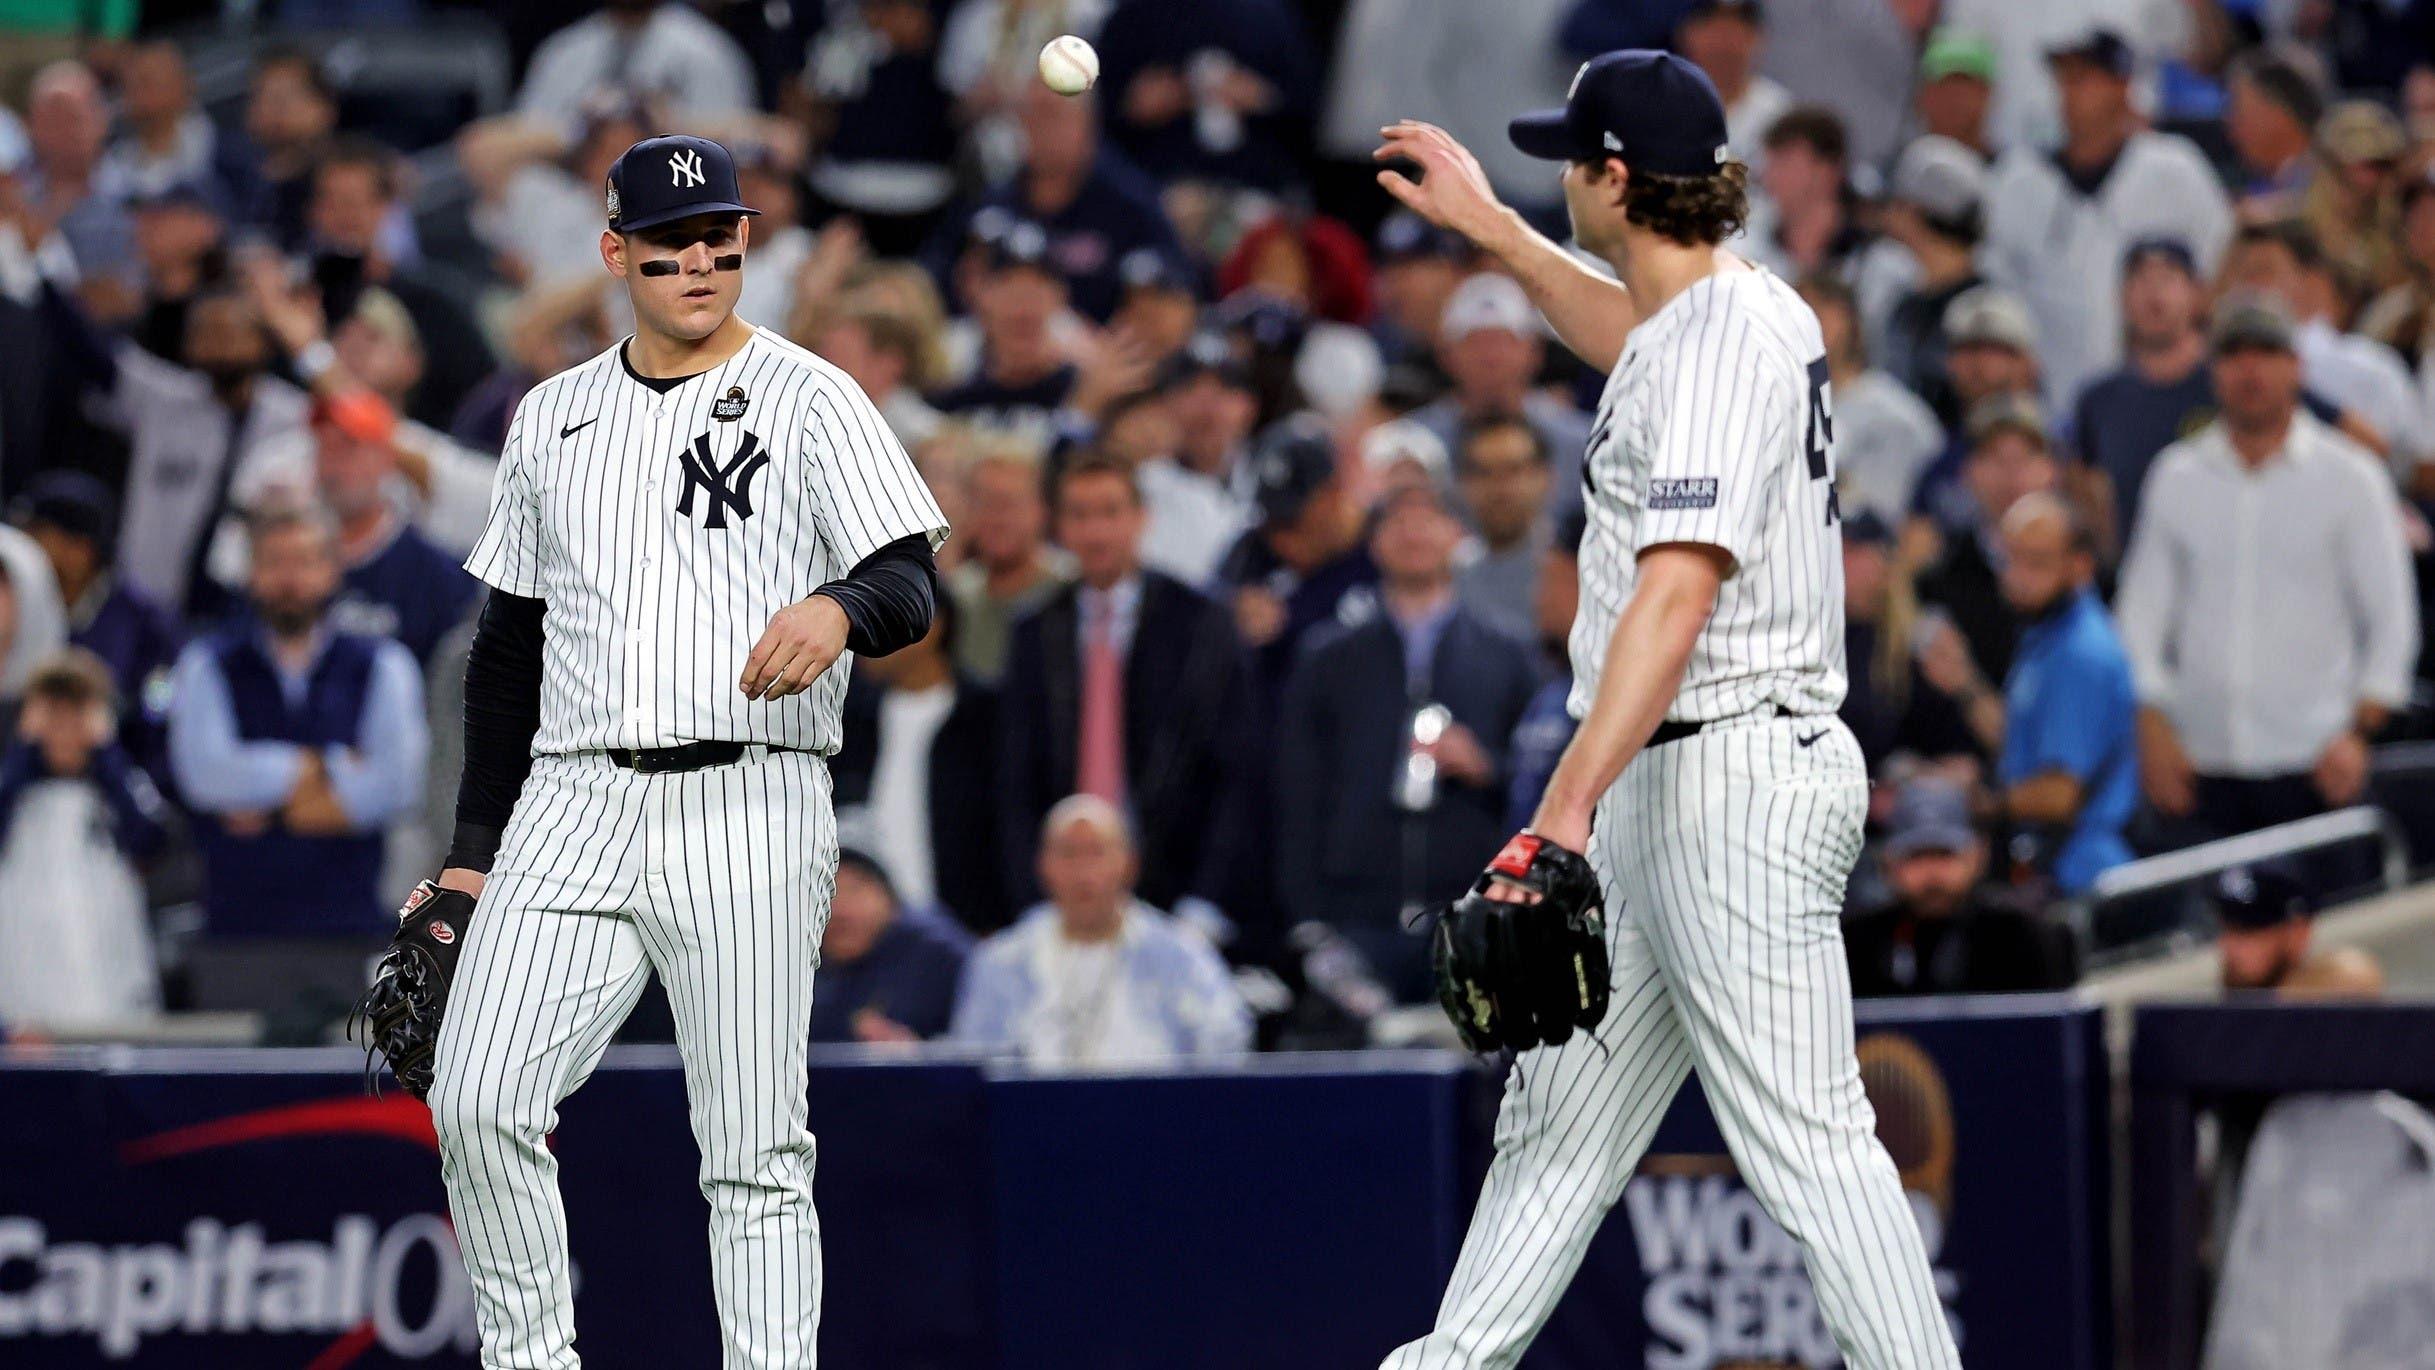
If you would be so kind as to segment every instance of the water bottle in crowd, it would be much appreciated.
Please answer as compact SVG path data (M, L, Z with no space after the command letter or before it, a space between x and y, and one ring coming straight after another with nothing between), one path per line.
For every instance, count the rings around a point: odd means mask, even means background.
M1432 810L1436 802L1439 768L1433 750L1452 722L1451 712L1443 704L1429 703L1415 710L1410 724L1410 744L1397 792L1398 807L1408 812L1420 813Z

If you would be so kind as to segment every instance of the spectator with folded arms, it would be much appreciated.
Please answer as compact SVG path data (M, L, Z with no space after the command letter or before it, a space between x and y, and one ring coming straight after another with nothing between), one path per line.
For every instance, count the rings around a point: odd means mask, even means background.
M282 509L261 513L251 521L249 609L228 627L187 647L174 670L168 751L179 789L194 811L204 860L206 928L214 939L277 937L315 942L341 962L379 938L392 923L378 895L384 826L419 802L428 739L420 674L404 646L333 629L326 616L340 584L336 529L319 509Z

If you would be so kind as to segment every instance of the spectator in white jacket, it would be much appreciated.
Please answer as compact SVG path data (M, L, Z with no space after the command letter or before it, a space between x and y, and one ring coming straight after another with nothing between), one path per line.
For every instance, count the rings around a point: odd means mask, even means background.
M2212 168L2194 145L2179 136L2143 129L2130 98L2134 53L2118 33L2100 27L2049 51L2049 63L2061 100L2063 138L2059 148L2013 147L1998 161L1989 189L1983 266L1990 278L2025 297L2038 324L2047 405L2065 411L2088 380L2114 368L2121 356L2120 272L2126 246L2146 237L2171 236L2187 243L2203 270L2211 273L2234 226L2229 202Z
M2301 368L2288 320L2266 305L2236 298L2219 308L2212 339L2219 421L2163 451L2150 471L2114 604L2140 699L2141 779L2150 803L2167 818L2190 818L2215 835L2243 832L2355 803L2366 790L2369 738L2409 695L2419 638L2416 592L2394 492L2372 455L2301 408Z
M161 847L167 807L147 776L117 743L110 672L91 652L70 648L46 658L28 680L14 736L0 753L0 1023L12 1029L81 1027L116 1022L155 1011L159 1004L158 976L138 863Z

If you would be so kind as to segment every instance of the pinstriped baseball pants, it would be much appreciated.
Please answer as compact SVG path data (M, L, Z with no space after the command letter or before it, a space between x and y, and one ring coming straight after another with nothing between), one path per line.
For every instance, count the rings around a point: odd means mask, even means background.
M1599 806L1590 857L1606 892L1614 986L1609 1014L1595 1036L1523 1054L1508 1080L1495 1135L1496 1155L1432 1332L1390 1356L1386 1370L1486 1370L1513 1366L1552 1312L1688 1071L1696 1067L1729 1148L1750 1188L1802 1249L1821 1310L1848 1363L1862 1370L1954 1370L1959 1364L1918 1230L1862 1088L1838 917L1844 885L1860 847L1868 785L1856 740L1832 717L1730 721L1638 756Z
M469 931L439 1040L431 1102L459 1247L474 1286L485 1370L565 1370L577 1366L566 1223L546 1135L556 1126L557 1105L585 1081L655 970L671 1002L710 1217L710 1247L725 1370L807 1370L815 1364L822 1272L805 1101L811 984L834 883L836 840L825 764L815 755L753 751L738 763L680 774L636 775L593 753L537 759Z

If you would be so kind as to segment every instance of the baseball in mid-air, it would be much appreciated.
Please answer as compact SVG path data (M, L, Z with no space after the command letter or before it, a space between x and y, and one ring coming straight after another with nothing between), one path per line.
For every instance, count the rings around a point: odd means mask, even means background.
M1068 34L1056 38L1042 48L1038 64L1042 80L1052 91L1072 97L1090 89L1098 78L1100 67L1099 58L1092 46L1080 37Z

